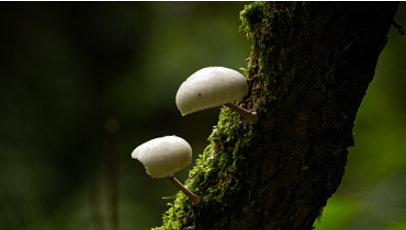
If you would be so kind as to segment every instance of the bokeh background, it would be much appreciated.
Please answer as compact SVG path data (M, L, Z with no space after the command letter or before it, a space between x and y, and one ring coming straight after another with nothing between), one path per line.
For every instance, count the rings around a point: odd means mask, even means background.
M250 52L250 43L239 29L239 14L246 2L105 2L95 3L75 2L2 2L0 9L0 230L30 229L61 230L82 229L113 230L116 221L120 230L148 229L161 224L161 218L177 191L167 180L154 180L149 177L140 163L130 158L131 151L138 145L152 138L175 134L189 140L196 156L208 145L206 140L217 120L218 108L181 117L174 102L176 91L183 80L199 68L216 65L237 69L246 66L245 60ZM405 37L400 35L392 27L387 45L379 58L376 74L358 113L355 128L355 146L351 148L346 172L340 189L329 201L322 215L316 223L316 229L406 229L406 48ZM396 18L400 24L406 25L406 4L401 3ZM176 175L182 181L186 179L189 167Z

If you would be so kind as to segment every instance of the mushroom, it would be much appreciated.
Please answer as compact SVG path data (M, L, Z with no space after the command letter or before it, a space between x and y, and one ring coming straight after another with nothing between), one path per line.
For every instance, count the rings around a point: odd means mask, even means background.
M135 148L131 154L132 158L139 160L144 166L147 173L153 178L167 178L179 189L191 199L193 204L196 205L200 203L200 197L189 190L174 177L173 174L185 168L191 163L192 153L192 149L188 142L181 138L176 136L165 136L163 137L155 138L146 142Z
M248 119L249 124L255 124L258 120L257 112L252 112L230 102L241 98L248 94L248 85L244 75L234 70L223 67L206 67L195 72L182 83L176 95L176 104L183 117L184 116L194 112L211 108L222 105L226 106Z

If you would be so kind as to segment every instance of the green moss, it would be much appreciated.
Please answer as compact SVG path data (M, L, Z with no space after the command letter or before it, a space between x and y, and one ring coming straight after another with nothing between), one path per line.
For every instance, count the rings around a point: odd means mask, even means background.
M209 144L198 158L194 167L189 173L189 179L184 183L190 190L201 196L201 202L197 207L193 206L191 202L183 193L179 192L176 197L173 203L169 205L169 209L163 216L163 226L155 228L155 230L188 229L200 229L204 222L210 223L210 218L214 218L218 214L229 208L229 204L236 203L229 199L234 199L241 190L242 186L238 178L242 177L240 167L246 164L245 160L247 153L244 152L244 148L248 147L255 138L255 125L248 125L247 121L236 113L224 106L221 110L218 123L213 128L212 134L208 138ZM255 31L260 27L263 14L262 9L265 2L255 2L246 6L240 15L242 23L241 28L247 33L247 37L251 38ZM254 62L250 62L247 69L242 69L250 80L261 77L261 73Z
M242 23L239 29L247 33L246 34L246 35L248 39L250 39L255 35L254 32L258 26L262 22L263 14L263 6L266 2L255 2L245 6L243 10L240 13L240 19Z
M240 153L240 149L249 145L253 133L251 129L242 131L243 122L241 117L237 114L224 106L220 112L218 124L213 128L213 132L208 139L210 143L199 157L195 165L189 174L189 179L184 183L188 188L201 196L202 200L198 207L194 207L189 200L183 193L179 192L173 204L169 204L170 208L163 216L163 226L155 228L155 230L166 229L182 229L194 227L198 217L202 216L202 210L210 210L215 206L220 208L227 206L227 199L224 197L232 197L232 195L239 191L240 187L238 179L238 168L245 156Z

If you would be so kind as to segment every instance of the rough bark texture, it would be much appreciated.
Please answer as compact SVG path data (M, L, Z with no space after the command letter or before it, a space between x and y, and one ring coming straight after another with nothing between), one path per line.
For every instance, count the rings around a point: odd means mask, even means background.
M202 196L202 203L196 207L180 192L164 217L163 226L156 229L310 229L331 195L336 191L343 175L349 146L353 144L352 130L355 115L369 83L373 77L378 55L386 43L388 30L392 22L398 3L313 2L309 3L282 2L272 3L251 3L241 12L242 28L253 41L252 52L248 60L247 76L251 92L238 104L258 112L260 121L252 126L225 106L220 113L219 121L209 138L210 144L199 158L186 184L193 191Z

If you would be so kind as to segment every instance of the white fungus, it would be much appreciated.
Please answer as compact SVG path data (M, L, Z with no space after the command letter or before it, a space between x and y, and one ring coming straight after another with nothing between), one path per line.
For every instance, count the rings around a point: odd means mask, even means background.
M245 96L248 92L248 86L247 81L243 75L237 71L223 67L207 67L202 69L201 69L194 73L182 83L176 95L176 105L183 116L195 112L211 108L232 102Z
M190 165L192 156L192 149L188 142L181 138L176 136L166 136L162 137L156 138L142 144L136 148L131 154L132 158L139 160L144 166L148 174L153 178L163 178L168 177Z
M132 158L139 160L144 166L148 174L153 178L166 178L186 195L191 199L193 205L198 205L201 200L200 196L192 192L176 179L173 174L189 165L191 163L192 149L190 145L182 138L175 136L163 136L165 137L156 138L146 142L137 147L131 154Z

